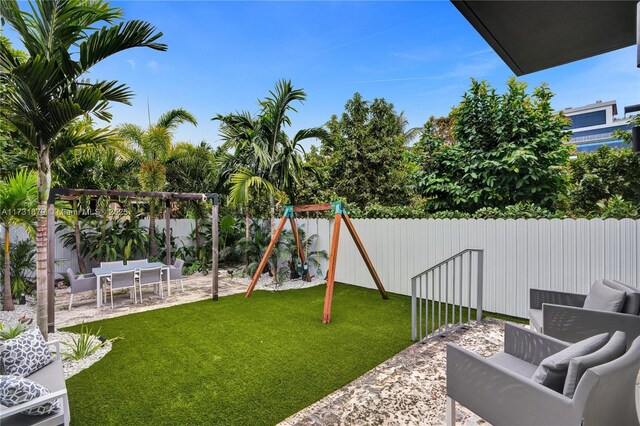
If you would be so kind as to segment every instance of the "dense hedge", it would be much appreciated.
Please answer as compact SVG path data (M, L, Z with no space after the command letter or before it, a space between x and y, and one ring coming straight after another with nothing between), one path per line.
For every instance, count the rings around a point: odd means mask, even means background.
M580 218L623 218L627 217L638 218L638 207L629 207L622 209L605 208L598 214L574 214L570 212L553 211L530 203L519 203L514 205L510 205L503 208L487 207L482 208L473 213L469 213L458 211L449 211L429 212L419 207L409 206L383 206L375 204L370 205L363 209L355 207L348 209L352 218L396 218L419 219L427 218L438 219L514 219L523 218L527 219ZM616 199L610 201L607 205L616 204Z

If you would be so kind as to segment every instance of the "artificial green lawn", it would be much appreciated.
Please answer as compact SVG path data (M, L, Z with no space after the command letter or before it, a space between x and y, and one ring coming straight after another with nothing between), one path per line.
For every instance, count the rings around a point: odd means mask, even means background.
M392 294L389 300L383 301L377 291L346 285L335 286L331 325L321 324L325 286L293 291L272 292L256 291L249 300L243 294L220 298L218 302L202 301L99 321L91 324L94 330L101 326L101 335L110 338L122 335L105 358L67 381L72 419L74 425L199 424L252 425L275 424L351 381L411 344L411 298ZM72 327L69 331L79 331L79 327Z

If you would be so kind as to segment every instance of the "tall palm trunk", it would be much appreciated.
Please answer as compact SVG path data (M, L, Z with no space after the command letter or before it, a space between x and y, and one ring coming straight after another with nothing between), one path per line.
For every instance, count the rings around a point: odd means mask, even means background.
M5 225L4 228L5 233L4 236L4 256L5 254L4 263L4 298L3 305L5 311L10 311L14 310L11 285L10 262L10 241L9 226Z
M250 239L250 217L248 203L245 209L245 241L248 243ZM247 251L244 255L245 259L245 264L249 266L249 256Z
M48 291L47 287L48 233L48 223L47 204L50 190L51 178L49 148L44 143L40 143L41 148L38 154L38 178L37 182L38 198L36 248L37 246L36 263L37 301L36 310L37 324L46 341L48 335Z
M200 225L200 222L198 216L196 215L195 219L194 217L195 223L195 237L196 255L197 259L202 260L201 251L200 253L201 243L201 237L199 229Z
M157 246L157 242L155 238L155 207L153 201L150 204L150 208L149 231L149 255L153 258L157 257L157 252L158 248Z
M81 274L85 274L87 271L83 256L80 249L81 243L81 236L78 213L77 209L77 205L74 201L74 207L76 210L76 214L74 220L74 235L76 251L77 261Z
M275 236L276 229L275 224L275 198L273 193L271 193L269 198L270 202L270 221L271 238L272 240ZM278 277L277 276L277 271L278 267L277 262L277 258L272 266L271 271L274 278Z

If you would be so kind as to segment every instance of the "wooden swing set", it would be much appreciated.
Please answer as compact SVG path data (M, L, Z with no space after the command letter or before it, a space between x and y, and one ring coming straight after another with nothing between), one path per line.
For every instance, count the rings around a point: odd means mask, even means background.
M258 280L261 275L287 221L289 219L296 243L301 264L306 265L305 255L296 224L295 219L296 213L320 212L332 210L334 214L334 227L330 246L329 261L323 318L323 323L328 324L330 320L339 238L341 221L345 223L383 299L388 300L388 296L376 271L368 255L342 202L334 202L330 203L296 206L286 206L283 216L258 267L246 292L245 297L250 297ZM306 266L303 279L309 280L308 268Z

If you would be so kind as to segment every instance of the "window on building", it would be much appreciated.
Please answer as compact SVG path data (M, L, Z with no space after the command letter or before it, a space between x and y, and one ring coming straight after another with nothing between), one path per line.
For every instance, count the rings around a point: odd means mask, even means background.
M573 129L592 126L606 124L606 110L602 110L598 111L580 114L575 115L568 117L571 121L571 125L568 127Z

